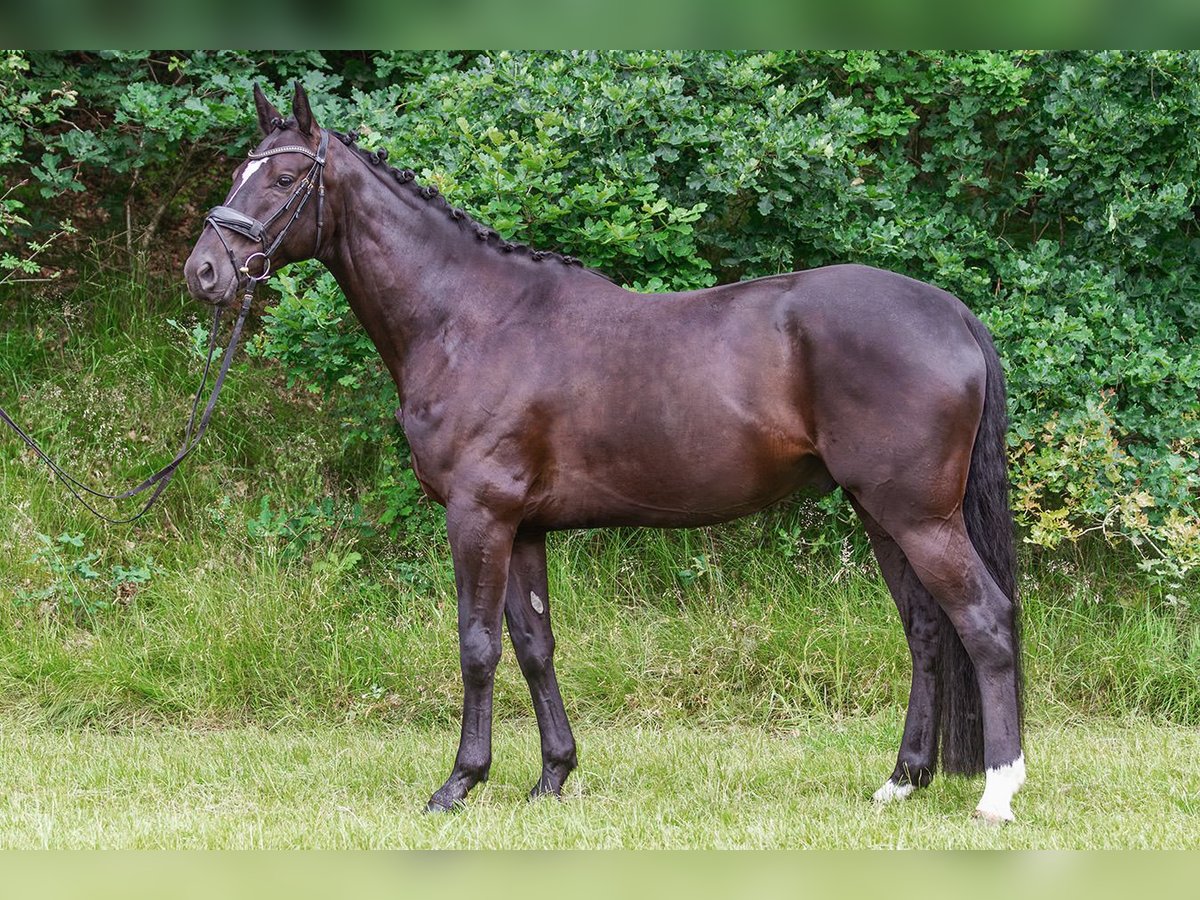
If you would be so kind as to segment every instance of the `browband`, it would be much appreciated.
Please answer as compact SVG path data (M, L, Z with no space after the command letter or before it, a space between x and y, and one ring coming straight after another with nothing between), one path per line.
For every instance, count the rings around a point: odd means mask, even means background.
M251 159L260 159L279 154L293 152L305 155L317 162L323 164L328 142L327 133L322 132L321 143L316 153L306 147L299 145L289 145L272 148L261 152L250 150L247 156Z

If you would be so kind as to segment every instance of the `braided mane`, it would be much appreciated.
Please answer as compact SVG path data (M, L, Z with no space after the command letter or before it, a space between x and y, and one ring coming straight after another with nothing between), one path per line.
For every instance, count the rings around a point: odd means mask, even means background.
M583 263L575 257L554 251L535 249L525 244L504 239L496 230L473 219L466 211L450 204L435 186L422 186L415 181L416 173L410 169L402 169L385 165L387 150L368 151L356 145L358 134L353 131L345 133L327 129L330 133L371 166L382 166L400 185L409 185L416 194L445 212L450 219L460 224L463 228L472 230L478 239L502 253L514 253L524 255L537 262L552 259L565 265L582 268L609 280L603 273L584 267ZM271 123L276 129L285 130L295 126L293 118L287 120L275 119Z

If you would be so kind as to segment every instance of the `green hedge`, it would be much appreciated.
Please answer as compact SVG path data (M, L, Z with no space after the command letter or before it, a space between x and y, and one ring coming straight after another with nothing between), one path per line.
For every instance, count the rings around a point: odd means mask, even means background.
M508 237L570 253L640 290L683 289L847 260L873 264L935 283L959 295L994 331L1009 374L1016 510L1029 540L1048 547L1092 531L1142 554L1146 570L1173 583L1200 563L1200 517L1197 512L1200 361L1195 349L1200 309L1196 236L1200 186L1200 52L886 53L869 52L663 53L7 54L0 76L0 161L6 180L31 179L8 200L25 202L26 230L59 219L68 191L86 189L115 222L145 231L223 193L232 161L256 137L248 91L257 78L283 103L288 80L303 80L323 124L350 129ZM292 267L257 347L341 406L350 440L396 441L386 378L328 276L308 265ZM412 476L397 464L385 472L391 519L411 510ZM181 182L180 171L204 173L204 179Z

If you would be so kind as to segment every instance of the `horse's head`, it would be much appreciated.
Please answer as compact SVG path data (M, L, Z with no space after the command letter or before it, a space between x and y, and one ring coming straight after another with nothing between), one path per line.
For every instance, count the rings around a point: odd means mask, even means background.
M223 204L209 211L202 233L185 265L184 272L190 293L196 298L213 304L228 304L240 286L290 262L317 256L319 246L329 235L325 182L329 136L315 121L305 92L297 82L291 117L285 120L256 85L254 91L258 120L264 139L235 172L231 188Z

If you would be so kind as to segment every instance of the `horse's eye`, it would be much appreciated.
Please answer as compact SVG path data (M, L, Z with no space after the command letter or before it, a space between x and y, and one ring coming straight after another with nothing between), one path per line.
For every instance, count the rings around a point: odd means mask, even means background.
M292 175L284 174L277 179L277 185L285 187L291 185L295 180Z

